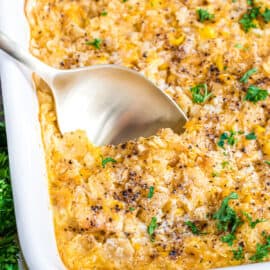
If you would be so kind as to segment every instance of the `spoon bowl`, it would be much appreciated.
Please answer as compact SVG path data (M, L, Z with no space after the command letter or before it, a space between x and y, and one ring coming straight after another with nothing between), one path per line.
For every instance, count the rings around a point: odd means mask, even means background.
M170 128L178 133L182 132L185 123L187 119L185 115L178 105L156 86L139 73L133 70L117 65L98 65L82 68L67 70L57 70L46 65L21 48L2 33L0 31L0 48L17 60L28 67L39 75L50 87L54 96L58 125L62 134L77 130L85 130L90 141L96 145L115 144L121 143L142 136L146 137L154 134L161 128Z

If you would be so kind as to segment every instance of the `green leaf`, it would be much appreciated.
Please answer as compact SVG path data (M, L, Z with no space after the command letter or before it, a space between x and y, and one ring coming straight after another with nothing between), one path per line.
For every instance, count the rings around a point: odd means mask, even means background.
M136 209L134 207L130 207L129 210L130 211L132 212Z
M248 221L249 225L253 230L259 222L260 223L267 221L264 219L257 219L253 221L252 218L248 213L244 212L243 213L246 217Z
M209 99L212 94L208 92L208 89L206 84L199 84L199 85L192 87L190 90L192 94L192 99L194 103L203 103L208 99Z
M262 234L263 238L264 236L265 243L263 244L258 243L256 246L256 251L254 255L250 257L250 260L256 262L260 262L264 260L264 259L268 257L270 250L270 235L267 235L264 231Z
M106 164L110 162L115 163L116 163L116 160L110 157L104 158L102 156L102 167L105 168Z
M226 235L221 237L221 241L228 244L230 246L234 245L233 244L233 242L236 238L237 237L233 234L230 233Z
M257 87L253 85L250 85L247 90L246 96L244 97L244 101L249 101L255 103L257 103L259 101L265 100L268 96L269 95L267 90L264 90Z
M264 12L263 14L262 12L262 16L263 18L265 23L266 23L270 22L270 9L266 8Z
M237 140L235 136L237 135L237 132L233 131L230 131L230 132L231 133L225 132L221 134L218 142L217 143L218 146L224 149L225 142L227 141L228 144L232 146L236 144L237 142Z
M240 82L247 83L250 76L256 73L257 71L257 69L255 68L248 70L243 76L240 80Z
M270 165L270 161L265 160L264 163L267 163L265 164Z
M256 140L257 138L256 134L253 132L250 133L245 136L245 138L248 140Z
M239 246L237 250L232 250L233 254L233 259L236 260L240 260L244 259L243 248L242 246Z
M86 41L85 45L86 43L86 45L90 45L96 48L96 49L100 49L101 43L102 45L102 40L97 38L96 38L92 41Z
M257 26L254 22L254 18L255 20L260 14L260 7L253 7L246 12L239 21L244 31L247 32L251 29L254 28L258 27Z
M154 231L157 229L158 226L157 223L157 219L156 217L152 217L151 221L147 229L147 231L150 236L151 241L155 240L153 238Z
M238 194L234 192L233 191L230 195L224 198L219 209L215 213L214 212L213 219L217 220L217 229L221 232L229 232L232 234L234 234L238 227L243 223L239 216L236 213L229 205L229 201L231 200L238 199Z
M102 11L100 15L103 16L107 16L108 14L109 13L105 10L103 11Z
M214 14L210 14L207 10L203 9L199 8L201 9L199 9L196 11L200 22L203 22L207 20L212 20L214 18Z
M149 197L149 199L153 197L154 193L154 186L150 186L149 191L147 197L148 199Z
M196 227L195 223L194 223L190 221L187 221L183 223L188 226L191 231L194 235L202 235L207 233L203 233Z

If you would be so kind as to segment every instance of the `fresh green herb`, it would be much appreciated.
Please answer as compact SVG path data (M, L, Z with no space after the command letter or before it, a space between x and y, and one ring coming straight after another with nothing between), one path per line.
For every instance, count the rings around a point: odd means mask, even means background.
M255 228L258 223L261 223L267 221L264 219L257 219L253 221L252 218L248 213L244 212L243 213L246 217L248 221L249 225L251 228Z
M194 223L190 221L183 222L189 227L189 228L194 235L198 235L207 234L205 233L200 232L200 231L195 224L196 223Z
M232 146L236 144L237 142L237 140L235 136L236 136L237 132L233 131L230 131L230 133L225 132L221 134L219 140L217 144L219 147L224 148L224 147L226 140L228 144Z
M98 38L96 38L92 41L88 41L84 44L89 45L90 45L96 48L96 49L100 49L101 43L102 45L102 40Z
M270 21L270 9L266 8L264 12L263 14L262 12L262 16L263 18L265 23L269 23Z
M257 138L256 134L253 132L250 133L245 136L245 138L248 140L256 140Z
M230 246L234 245L233 244L233 242L236 238L237 237L233 234L230 233L226 235L221 237L221 241L228 244Z
M255 68L248 70L243 76L240 80L240 82L245 83L247 83L250 76L256 73L257 71L257 69Z
M253 7L246 12L248 13L245 13L239 21L239 22L246 33L247 32L252 28L256 28L258 26L254 23L254 19L256 19L260 14L260 7Z
M249 101L255 103L259 102L257 101L265 100L268 96L269 95L267 90L264 90L257 87L253 85L250 85L247 90L247 91L246 95L244 99L245 101Z
M233 254L233 259L236 260L242 260L244 257L243 251L243 247L241 246L239 246L237 250L232 250Z
M10 180L8 158L6 140L5 127L3 122L0 122L0 222L0 269L7 270L18 270L18 256L19 250L17 242L16 229L16 225L13 204L11 186Z
M232 200L238 199L238 194L234 192L233 192L222 201L220 209L216 212L214 213L213 218L218 221L217 222L217 227L220 232L229 232L232 234L234 234L238 227L243 223L239 216L236 213L229 205L229 201Z
M153 197L154 193L154 186L150 186L149 191L147 197L148 199L149 197L149 199Z
M264 161L267 165L270 165L270 161L266 161L268 160Z
M221 164L221 165L223 169L227 167L229 164L229 162L227 161L223 161Z
M265 243L263 244L257 244L256 247L256 253L252 256L250 258L251 261L258 262L263 261L264 258L268 257L270 250L270 235L267 235L264 231L262 234L263 238L264 236Z
M130 207L129 210L130 211L132 212L136 209L134 207Z
M123 3L127 2L129 0L122 0Z
M218 172L212 172L212 177L216 177L220 175L219 174Z
M151 221L147 229L147 231L150 236L152 242L154 240L153 237L154 232L157 228L158 227L157 223L157 219L156 217L152 217Z
M106 164L110 162L115 163L116 163L116 160L110 157L104 158L102 156L102 167L105 168Z
M247 0L247 4L251 6L255 5L254 4L253 0Z
M214 18L214 14L210 14L207 10L203 9L199 9L196 11L200 22L203 22L207 20L212 20Z
M212 94L213 93L208 93L208 88L206 84L199 84L199 85L192 87L190 90L192 94L192 96L193 102L198 103L204 103Z
M108 12L104 10L105 11L102 11L100 15L103 16L107 16L108 14Z
M235 44L234 48L235 46L235 48L242 49L243 47L243 45L241 44Z

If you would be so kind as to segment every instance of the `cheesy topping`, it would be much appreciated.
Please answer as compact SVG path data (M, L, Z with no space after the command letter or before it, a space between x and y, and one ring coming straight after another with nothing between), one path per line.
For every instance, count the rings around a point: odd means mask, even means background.
M31 31L31 52L46 63L57 68L66 69L105 63L124 65L142 73L176 101L189 117L184 134L178 135L167 129L160 130L158 134L149 138L142 138L115 146L96 147L89 142L83 130L61 135L57 127L56 116L52 94L45 83L36 76L36 84L40 108L40 118L47 163L51 201L53 207L56 239L60 255L69 270L90 269L204 269L249 263L269 259L270 243L270 96L270 10L269 1L177 0L28 0L26 9Z

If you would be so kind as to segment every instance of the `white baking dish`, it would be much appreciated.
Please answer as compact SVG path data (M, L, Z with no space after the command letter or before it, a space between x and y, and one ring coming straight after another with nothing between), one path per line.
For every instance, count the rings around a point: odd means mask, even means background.
M0 75L2 83L3 97L7 131L11 173L17 225L20 243L25 259L30 270L58 270L65 269L62 263L57 250L52 219L52 212L50 207L45 162L38 118L38 104L35 92L32 86L31 78L31 74L20 66L14 63L0 52ZM24 14L24 0L0 0L0 29L14 39L24 47L28 48L28 26ZM270 263L262 263L229 268L225 269L244 270L256 269L261 270L270 269Z

